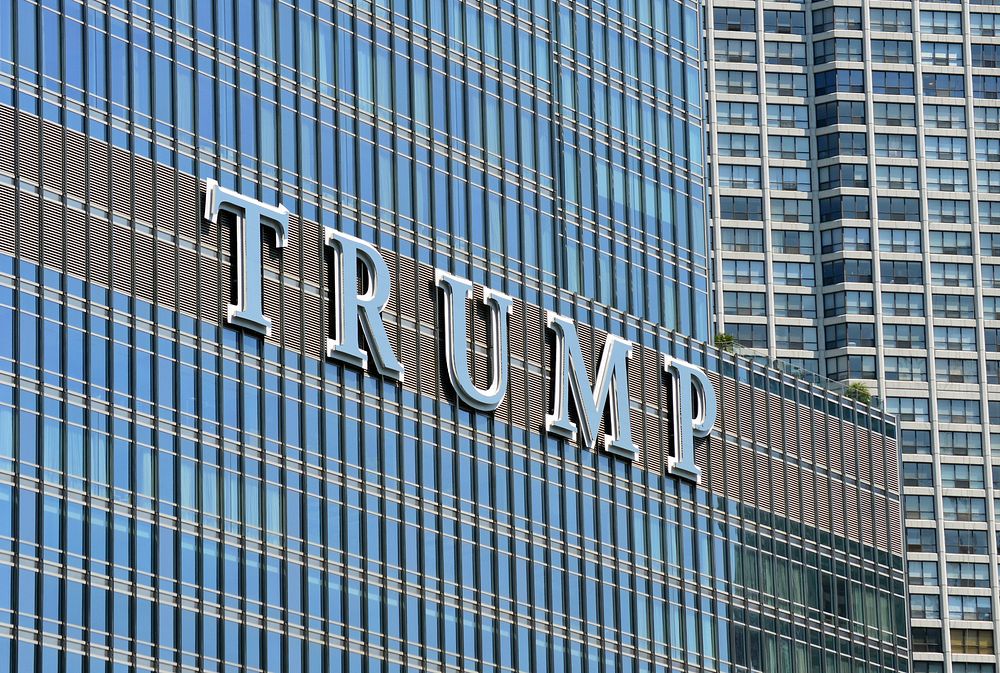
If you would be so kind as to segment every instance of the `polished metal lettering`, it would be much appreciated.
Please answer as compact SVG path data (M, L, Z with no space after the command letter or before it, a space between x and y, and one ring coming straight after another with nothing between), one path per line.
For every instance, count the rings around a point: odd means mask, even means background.
M700 483L701 470L695 462L694 447L694 437L706 437L710 434L715 423L717 411L717 400L714 388L704 370L687 362L665 354L663 362L664 370L671 378L673 383L672 419L674 432L674 455L668 460L668 471L672 474ZM697 401L697 416L694 415L695 407L693 393Z
M553 399L554 408L552 413L546 415L545 422L547 430L575 441L578 428L569 418L569 395L573 395L584 445L592 449L595 445L603 413L610 395L610 421L605 440L605 450L632 459L637 456L639 450L632 440L627 371L627 362L633 352L631 342L611 334L606 336L599 367L593 389L589 384L575 323L569 318L547 311L546 324L555 334L555 363Z
M226 320L231 324L253 330L270 336L272 322L262 311L262 260L263 250L261 229L264 225L275 231L277 248L286 247L289 234L289 211L282 205L274 207L221 186L212 178L206 181L206 193L204 217L214 224L218 224L218 216L221 211L231 212L235 217L236 269L237 293L236 302L227 305Z
M444 350L447 375L459 398L474 409L487 412L496 410L505 397L508 387L509 363L508 323L513 303L510 296L484 287L483 299L490 309L490 382L486 390L476 387L469 370L468 349L465 344L467 325L466 301L472 296L473 285L471 281L454 276L442 270L436 270L435 276L436 284L441 290L444 306Z
M392 350L381 315L389 299L391 288L390 272L382 256L372 244L326 226L325 231L325 244L332 250L333 264L329 272L332 284L330 291L332 307L332 335L327 338L327 356L365 369L368 365L368 356L372 355L375 368L384 376L400 381L404 378L403 367ZM359 342L358 328L359 322L370 352L362 349ZM358 293L358 269L359 261L365 271L360 279L363 283L363 292Z

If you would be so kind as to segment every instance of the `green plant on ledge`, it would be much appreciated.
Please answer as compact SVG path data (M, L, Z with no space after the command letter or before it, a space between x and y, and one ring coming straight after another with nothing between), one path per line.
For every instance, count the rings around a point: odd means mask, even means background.
M844 396L866 405L870 403L872 398L871 393L865 384L858 382L853 382L846 386L843 392Z
M714 339L714 343L716 347L725 352L732 353L736 352L737 342L734 336L724 332L720 332L715 335Z

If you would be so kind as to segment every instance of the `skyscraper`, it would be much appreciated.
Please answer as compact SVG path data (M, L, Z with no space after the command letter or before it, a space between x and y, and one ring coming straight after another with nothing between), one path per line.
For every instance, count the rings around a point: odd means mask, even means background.
M251 0L79 3L0 0L0 672L240 671L905 671L908 657L896 429L892 416L704 345L710 326L702 138L701 21L697 3L471 3L413 0L332 4Z
M782 3L770 1L709 0L707 7L707 31L712 197L719 327L756 353L842 381L864 383L900 422L914 659L917 673L996 671L997 547L993 494L998 474L991 451L1000 445L1000 360L996 354L1000 327L1000 245L1000 116L995 28L1000 18L989 2Z

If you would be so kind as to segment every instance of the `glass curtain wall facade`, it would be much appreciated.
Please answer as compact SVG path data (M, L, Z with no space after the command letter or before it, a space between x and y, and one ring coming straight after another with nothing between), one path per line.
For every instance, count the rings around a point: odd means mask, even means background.
M375 2L167 1L154 3L0 0L0 670L26 672L277 671L905 671L907 651L896 427L891 417L703 346L709 331L699 6L680 2ZM640 452L632 461L545 432L549 392L545 310L579 321L586 366L597 370L597 341L610 332L637 344L628 378ZM510 399L494 414L470 411L440 379L435 268L508 293L521 328L512 331ZM322 238L325 227L372 242L389 263L395 288L384 311L390 342L408 371L401 383L325 358L332 292ZM235 223L203 219L207 180L293 213L281 248L268 233L261 261L264 311L273 322L267 338L227 323L226 304L239 295ZM695 445L702 485L668 475L671 403L659 375L664 352L705 367L722 403L714 434ZM490 348L475 336L473 369L484 376Z
M998 568L993 447L1000 447L1000 363L997 359L999 239L1000 116L996 46L1000 15L991 2L851 2L813 3L708 1L706 19L714 255L719 274L714 292L720 311L718 327L757 353L845 382L862 381L900 421L915 667L921 673L996 671Z

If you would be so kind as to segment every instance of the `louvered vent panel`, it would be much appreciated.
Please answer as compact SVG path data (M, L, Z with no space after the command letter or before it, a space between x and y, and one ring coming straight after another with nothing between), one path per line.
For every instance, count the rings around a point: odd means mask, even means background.
M166 230L172 233L176 232L177 206L175 195L175 181L173 171L157 163L155 175L155 192L156 196L155 211L155 222L157 230Z
M111 191L111 206L114 210L133 218L133 193L135 188L131 174L131 166L130 155L125 151L112 146L111 150L111 165L110 180L116 186ZM151 220L146 220L147 225Z
M709 483L710 487L715 493L724 494L726 490L725 449L725 441L714 436L713 437L701 440L705 442L707 446L707 470L709 477Z
M784 485L782 477L782 463L770 456L761 456L760 466L768 470L768 474L761 476L761 491L770 491L772 503L772 512L779 516L785 517L787 513Z
M797 405L797 409L799 437L799 455L811 460L814 433L813 414L812 410L808 407L801 405Z
M41 216L39 198L34 195L20 191L19 208L17 219L17 225L19 240L19 247L18 254L27 257L33 261L38 261L39 257L40 231L40 220Z
M63 209L61 205L48 201L42 201L42 243L43 263L56 268L61 268L63 264L63 242L64 238L63 225Z
M489 369L490 357L490 345L488 336L490 323L490 314L488 308L483 301L483 287L477 284L473 288L471 301L467 303L467 334L472 334L472 343L467 342L467 337L463 338L463 346L471 346L472 364L471 371L475 385L483 389L489 385L490 373Z
M861 539L864 545L873 546L876 544L873 523L875 514L873 506L873 500L872 493L865 488L860 491L860 498L861 502L860 506L859 521L861 532Z
M400 282L400 288L394 293L395 297L390 300L399 314L401 323L414 320L416 313L416 306L412 299L399 296L402 287L414 287L416 280L416 269L414 261L400 256L398 263L398 271ZM415 330L404 325L400 328L398 336L400 344L398 355L404 368L404 375L408 377L419 371L418 364L417 343ZM324 327L323 334L328 334L330 330L329 323Z
M203 209L203 198L200 191L198 182L191 176L182 173L177 175L176 180L177 190L178 232L193 241L197 239L198 232L202 221Z
M192 251L181 248L178 251L178 261L181 272L178 278L178 294L180 310L190 315L197 315L200 304L197 285L195 281L195 271L198 265L198 256Z
M107 145L88 137L85 141L87 149L88 195L88 199L92 204L106 210L110 207L110 196L109 149Z
M830 469L840 472L843 470L843 462L844 440L841 430L841 421L835 418L828 417L828 424L827 428L828 436L828 457Z
M850 423L843 423L841 426L841 433L843 445L843 474L852 477L856 477L858 471L857 464L857 457L855 437L855 430L856 426Z
M320 223L309 220L299 220L302 228L302 256L304 278L317 283L321 277L321 253L324 245ZM393 255L395 263L392 267L394 278L398 272L395 267L402 261L398 256Z
M14 110L6 106L0 106L0 171L13 175L15 171L15 119Z
M742 499L745 503L752 505L756 504L758 491L757 482L757 478L754 467L755 459L755 452L742 445L739 447L740 469L740 475Z
M67 131L65 135L65 152L66 190L69 195L82 200L86 198L86 174L87 166L86 143L82 134Z
M267 340L276 343L280 343L282 334L296 334L290 325L285 325L286 320L291 320L291 316L287 316L282 313L280 285L272 279L265 277L263 281L263 311L265 315L269 316L272 322L271 336ZM226 299L227 304L230 299Z
M871 467L872 459L870 438L871 432L865 429L858 429L856 434L857 444L857 451L859 467L859 478L867 483L871 483L872 474Z
M65 215L66 232L65 236L66 256L66 271L85 278L87 272L88 255L87 251L88 243L87 220L84 214L79 211L66 208Z
M873 517L875 539L878 546L884 548L889 547L889 538L888 531L891 524L889 514L886 507L886 499L877 495L874 499L874 519Z
M434 335L421 332L419 336L419 347L421 352L420 365L420 378L422 389L426 394L435 395L439 394L441 386L436 355L437 349L437 343Z
M10 254L14 254L15 250L15 214L16 210L15 205L15 191L13 187L5 185L0 185L0 249Z
M886 488L886 461L895 462L896 456L886 454L882 435L874 432L870 433L872 464L872 481L873 485Z
M755 442L763 444L769 444L768 438L767 419L765 415L767 412L767 393L757 388L751 388L752 394L753 405L748 411L752 420L753 428L753 438Z
M40 131L38 118L20 114L18 128L16 159L18 176L35 183L39 182L39 173Z
M802 503L800 496L801 490L801 469L798 465L792 464L785 464L787 506L790 519L791 518L798 521L802 521L803 517L801 509Z
M790 455L796 457L800 456L800 434L798 429L800 405L794 402L786 401L783 404L784 411L783 415L785 451Z
M650 349L642 348L643 398L655 404L661 413L645 416L644 439L646 450L646 462L649 469L658 474L665 473L666 447L662 440L661 424L663 417L659 394L658 378L656 375L658 360L657 354Z
M769 394L765 394L767 414L767 421L768 427L767 442L770 447L774 449L781 449L783 446L782 415L781 398L776 395Z
M133 155L134 167L134 192L141 194L154 195L154 198L158 198L154 187L152 163L147 159L138 155ZM153 212L153 199L149 198L133 199L136 217L142 223L152 226L154 221Z
M751 439L753 436L753 425L754 421L752 389L749 386L738 383L736 390L739 409L739 436L745 439Z
M736 382L728 377L722 380L722 389L720 415L722 421L721 425L725 435L737 435L739 431L739 406L736 393Z
M113 266L113 273L112 280L114 289L128 294L132 292L131 278L132 274L131 267L132 254L130 230L114 225L112 229L112 246L111 255Z
M542 425L544 421L544 414L550 407L547 382L541 374L527 373L525 379L525 396L518 402L525 405L523 413L529 430L537 431ZM549 355L546 351L543 361L544 326L542 310L536 306L524 304L525 345L528 362L543 362L542 371L550 371L549 364Z
M846 535L844 496L844 487L842 483L836 480L831 479L829 483L831 492L831 498L832 532L837 535L842 536Z
M829 448L828 430L827 426L828 416L824 413L815 410L811 410L812 428L812 434L811 453L805 457L811 459L818 465L828 468L829 462L828 456Z
M725 471L726 484L725 493L727 497L735 499L740 499L740 460L739 447L738 443L726 440L725 444L726 472Z
M802 522L807 525L815 527L818 525L817 510L817 497L815 473L808 470L802 470L800 482L801 486L800 492L802 497L801 507L802 509Z
M110 254L111 238L111 230L109 221L94 217L88 217L88 233L87 246L89 273L91 279L103 285L109 285L111 278L111 258Z
M320 298L313 294L304 294L303 299L303 321L305 329L304 341L306 356L323 360L324 354L323 349L325 334L322 316L322 307Z
M845 513L846 525L846 533L849 539L854 540L861 540L860 515L858 500L859 496L857 489L846 484L844 487L846 503Z
M432 268L424 264L418 264L417 271L418 320L421 326L434 328L437 321L437 302L433 292L434 284L434 272Z
M154 289L155 268L153 256L153 241L151 237L145 234L136 233L133 237L134 271L134 282L135 292L138 297L151 302L155 300Z
M816 500L817 522L817 526L826 530L831 530L831 519L830 485L829 480L825 475L814 474L816 490L815 489Z
M176 305L176 284L177 270L175 256L176 246L157 240L156 249L156 301L171 306Z
M41 148L42 170L42 184L60 192L64 190L63 165L63 149L62 134L59 127L46 121L42 127L42 143Z

